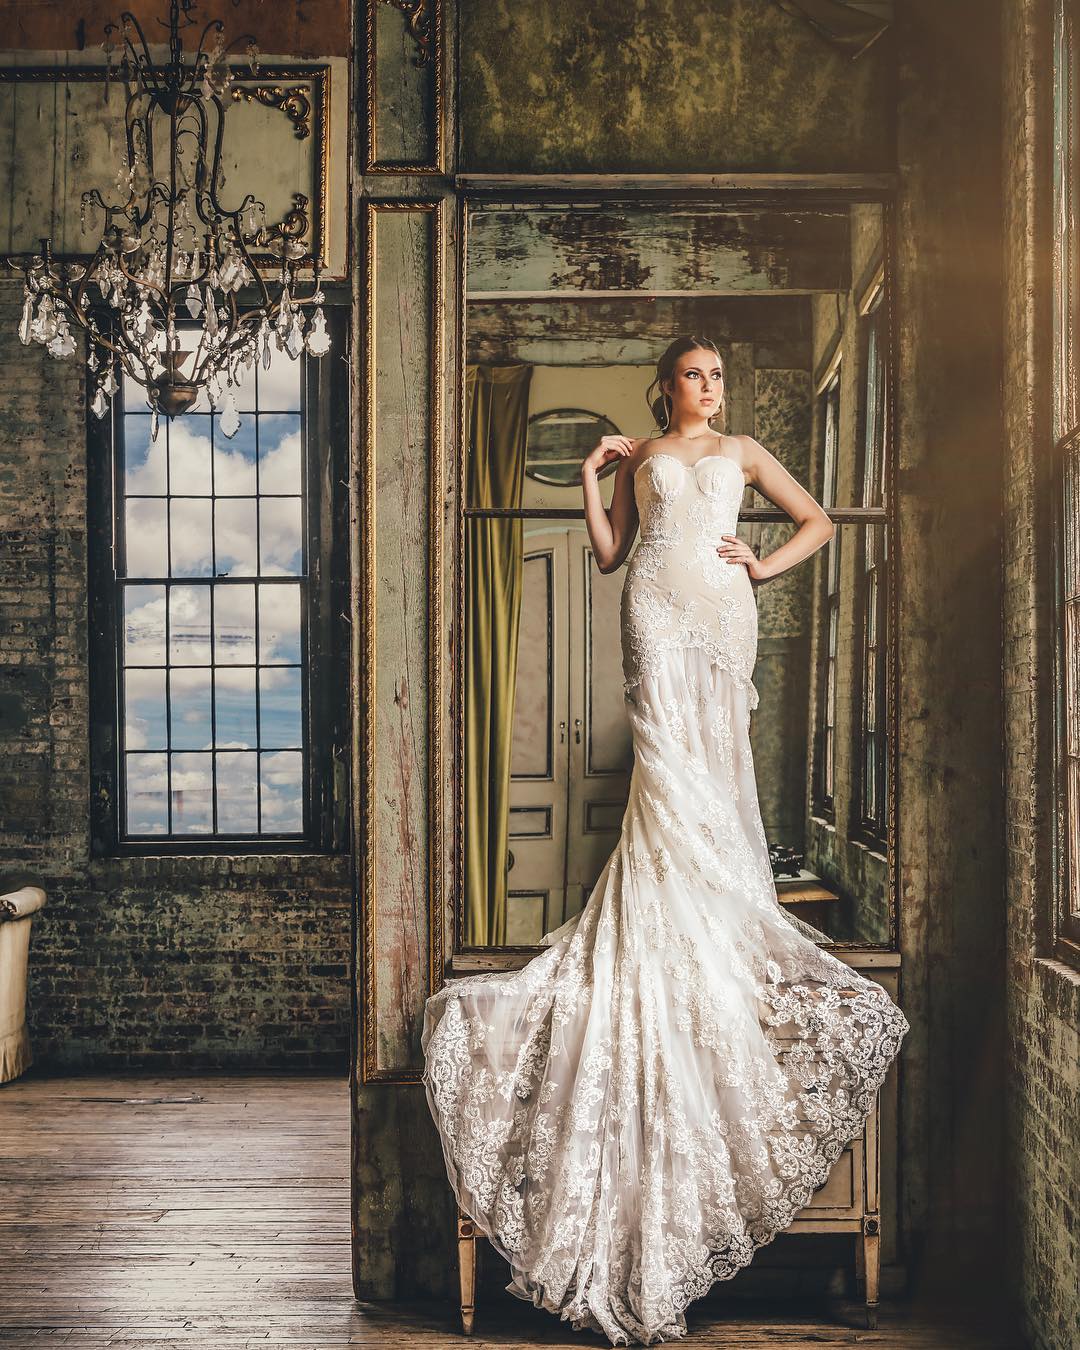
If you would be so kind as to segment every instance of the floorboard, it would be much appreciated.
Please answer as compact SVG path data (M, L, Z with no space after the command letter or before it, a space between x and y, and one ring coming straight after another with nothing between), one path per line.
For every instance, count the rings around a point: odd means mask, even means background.
M463 1347L453 1308L440 1304L359 1304L351 1293L350 1257L348 1084L333 1078L210 1075L187 1078L140 1076L49 1077L34 1071L0 1090L0 1345L102 1347L293 1347ZM856 1346L908 1350L1019 1350L1013 1343L941 1321L894 1302L882 1305L878 1329L866 1330L859 1305L831 1299L797 1303L704 1302L690 1308L688 1350L801 1350ZM475 1350L527 1345L603 1347L607 1342L506 1296L478 1309Z

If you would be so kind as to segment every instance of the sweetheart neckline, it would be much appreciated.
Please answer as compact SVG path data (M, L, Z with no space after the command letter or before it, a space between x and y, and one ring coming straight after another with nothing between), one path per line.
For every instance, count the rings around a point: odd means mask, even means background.
M634 471L633 476L635 483L638 472L650 461L657 458L666 458L675 462L691 473L700 464L712 459L725 460L731 463L736 468L743 479L744 487L746 486L746 481L741 468L733 458L725 454L712 454L704 456L689 464L666 452L654 452L641 461Z

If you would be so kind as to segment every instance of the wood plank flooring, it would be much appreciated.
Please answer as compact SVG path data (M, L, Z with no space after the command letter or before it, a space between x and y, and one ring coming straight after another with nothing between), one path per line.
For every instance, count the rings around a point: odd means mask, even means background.
M5 1346L178 1347L411 1347L606 1346L603 1338L573 1331L555 1318L505 1296L478 1309L478 1331L469 1343L461 1337L452 1306L359 1304L352 1295L350 1269L348 1084L333 1078L225 1075L48 1077L35 1070L0 1089L0 1344ZM860 1346L907 1350L1018 1350L1015 1342L978 1336L892 1303L883 1303L878 1330L865 1330L858 1305L829 1301L827 1305L697 1305L689 1310L688 1350Z

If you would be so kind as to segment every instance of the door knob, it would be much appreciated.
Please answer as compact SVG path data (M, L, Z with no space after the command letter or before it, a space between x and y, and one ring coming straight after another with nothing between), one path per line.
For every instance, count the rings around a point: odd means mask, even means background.
M559 737L560 743L564 743L565 741L566 724L565 720L560 720L559 727Z
M575 718L575 741L580 744L581 740L581 718Z

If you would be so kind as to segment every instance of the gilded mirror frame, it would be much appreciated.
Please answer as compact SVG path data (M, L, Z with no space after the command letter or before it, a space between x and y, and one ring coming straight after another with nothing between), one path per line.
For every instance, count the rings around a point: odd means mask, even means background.
M524 188L492 179L490 187L475 182L459 191L458 289L456 348L455 518L453 522L452 677L456 771L453 777L453 889L451 911L452 950L448 952L446 975L517 969L545 948L541 946L478 946L465 943L464 763L465 759L464 695L465 565L466 521L475 516L513 515L520 518L583 519L583 510L567 508L470 508L466 502L467 445L466 404L467 277L471 214L496 207L541 209L610 206L663 208L675 204L724 211L764 209L790 213L875 203L882 205L882 267L886 281L883 300L887 336L885 426L888 450L884 468L882 508L835 507L828 513L837 524L884 524L888 548L886 668L887 840L886 858L888 937L887 943L836 939L829 951L895 953L899 950L898 907L899 760L900 756L898 619L903 559L899 538L896 489L899 454L896 407L898 332L896 290L895 183L892 175L830 175L793 185L701 187L700 179L683 189L667 177L654 191L594 179L579 188L566 186L566 179ZM789 522L788 514L772 507L743 509L740 522Z

